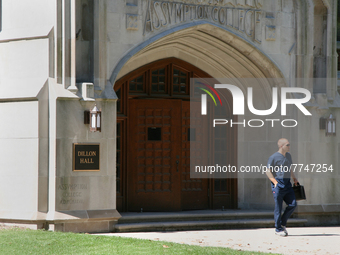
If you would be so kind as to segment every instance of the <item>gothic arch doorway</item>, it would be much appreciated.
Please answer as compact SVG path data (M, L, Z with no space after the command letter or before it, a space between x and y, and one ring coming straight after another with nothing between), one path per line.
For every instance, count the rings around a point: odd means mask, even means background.
M145 65L127 74L115 83L114 88L118 97L117 106L117 210L122 211L170 211L191 210L215 208L237 208L237 179L233 178L225 179L190 179L190 143L189 139L190 119L190 104L189 99L190 93L195 93L190 88L190 78L211 78L207 73L184 61L174 58L168 58ZM209 156L218 155L223 155L230 164L237 165L237 129L224 129L220 132L225 132L223 141L211 131L212 139L206 139L205 143L211 147L210 155L206 155L206 161L209 162ZM224 98L229 106L227 114L231 116L232 97ZM196 128L210 130L207 124ZM217 140L225 146L214 146Z

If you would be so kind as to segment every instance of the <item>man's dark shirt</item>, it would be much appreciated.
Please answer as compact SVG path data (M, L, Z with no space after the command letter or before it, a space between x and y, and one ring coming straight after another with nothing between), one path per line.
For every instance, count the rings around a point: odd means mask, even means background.
M285 156L278 152L275 152L274 154L269 157L268 161L267 166L271 171L272 172L274 177L278 182L277 186L283 189L287 188L292 187L291 183L290 182L290 170L292 162L291 154L287 152ZM274 184L272 183L271 182L272 188L274 188Z

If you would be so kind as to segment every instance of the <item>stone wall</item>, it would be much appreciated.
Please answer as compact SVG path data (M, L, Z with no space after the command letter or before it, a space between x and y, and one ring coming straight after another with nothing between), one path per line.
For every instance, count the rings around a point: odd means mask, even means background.
M226 1L222 2L202 1L142 1L121 2L107 1L108 41L108 74L112 85L119 78L145 64L167 57L176 57L194 65L205 71L215 78L229 77L246 78L274 77L283 79L281 86L307 88L312 94L312 101L306 106L312 113L312 117L305 118L297 111L293 114L299 121L299 129L286 128L249 130L239 127L238 132L238 164L242 165L251 163L266 164L269 156L277 150L276 140L284 136L292 142L292 153L294 162L304 164L316 161L333 166L337 171L339 164L337 159L339 139L335 137L325 137L325 131L319 129L319 119L333 113L333 117L338 115L339 98L336 92L336 65L335 39L336 1ZM245 179L239 178L239 208L272 208L273 204L269 181L264 178ZM335 196L340 193L336 186L338 179L332 177L312 176L301 173L297 175L306 188L308 199L300 204L305 205L337 203ZM269 104L270 100L261 93L268 91L262 87L257 98ZM329 78L318 84L308 78ZM250 12L254 12L255 24L250 18ZM306 79L303 83L296 78ZM283 116L276 115L280 120ZM239 8L238 12L232 8Z
M1 112L0 117L5 124L0 127L1 136L0 140L1 162L1 180L0 219L32 220L39 218L38 214L39 200L44 194L39 192L39 184L41 180L39 176L39 170L46 167L46 154L42 152L41 148L46 148L46 133L41 129L44 125L42 117L46 111L47 104L38 101L39 94L49 78L51 65L54 61L51 57L51 44L55 19L55 8L53 2L41 0L34 3L23 1L1 1L0 16L0 105Z

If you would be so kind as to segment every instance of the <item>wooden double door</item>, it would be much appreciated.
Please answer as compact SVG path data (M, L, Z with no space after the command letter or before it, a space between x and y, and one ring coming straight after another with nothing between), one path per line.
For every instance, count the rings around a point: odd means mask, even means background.
M190 179L190 130L195 132L195 142L206 143L207 136L201 135L206 131L207 127L201 123L196 123L194 127L190 125L190 102L177 99L129 99L128 155L128 174L127 179L129 184L127 189L129 211L177 211L184 210L205 209L209 208L208 193L208 179ZM207 155L202 152L201 161L203 164L207 159Z

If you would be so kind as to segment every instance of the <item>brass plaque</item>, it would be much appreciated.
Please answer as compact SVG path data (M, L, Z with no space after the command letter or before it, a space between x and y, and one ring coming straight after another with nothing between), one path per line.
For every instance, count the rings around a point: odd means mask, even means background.
M100 144L73 144L73 171L99 171L100 169Z

